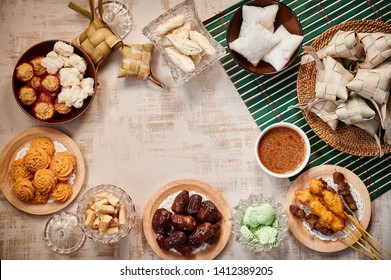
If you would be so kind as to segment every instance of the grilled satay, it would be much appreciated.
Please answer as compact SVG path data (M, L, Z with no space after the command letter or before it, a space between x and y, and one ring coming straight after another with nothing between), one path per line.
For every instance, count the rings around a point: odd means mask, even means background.
M312 230L314 230L318 231L324 235L331 235L334 233L333 230L326 228L322 226L319 220L319 217L314 214L311 213L305 217L305 219L309 225Z
M325 235L331 235L335 232L322 226L319 220L319 219L320 218L313 214L306 215L303 209L295 205L290 205L289 209L290 211L296 218L301 219L305 219L309 225L311 229L311 230L315 230L320 232Z
M344 206L341 199L339 195L335 193L335 191L330 187L327 184L323 179L317 179L313 178L309 180L309 188L311 193L315 195L319 195L322 199L323 204L328 208L336 215L342 219L346 219L346 215L344 213Z
M345 226L344 220L335 215L332 211L328 210L327 207L322 204L319 197L314 195L310 192L310 188L305 190L297 190L295 194L296 194L296 199L301 203L309 207L312 213L319 217L321 225L325 227L334 231L334 232L342 230Z
M290 205L289 209L290 211L296 218L301 219L305 218L306 216L305 211L299 207L295 205Z
M343 220L347 218L344 212L344 206L342 202L341 197L337 194L331 192L327 190L322 190L321 194L322 200L323 203L336 215Z
M333 175L333 179L334 183L338 185L338 192L343 198L348 205L351 211L355 211L358 209L355 201L351 193L349 184L345 181L345 178L343 174L339 172L334 172Z

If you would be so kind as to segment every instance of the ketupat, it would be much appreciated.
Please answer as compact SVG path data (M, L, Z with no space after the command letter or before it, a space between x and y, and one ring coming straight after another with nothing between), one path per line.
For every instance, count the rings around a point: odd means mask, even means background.
M68 6L84 16L85 16L91 19L90 23L86 30L73 40L72 43L83 49L88 55L90 57L94 64L99 65L103 62L106 57L114 50L119 48L123 43L100 18L96 12L94 4L95 0L88 0L89 7L90 9L90 13L76 4L75 5L72 1ZM103 11L103 7L102 0L99 0L98 5L99 12Z
M358 34L361 43L365 52L365 61L358 66L362 69L369 69L373 68L382 63L391 56L391 34L379 33L360 33Z
M154 77L150 64L154 47L154 45L150 43L145 44L124 44L122 48L121 57L122 59L120 68L117 75L118 78L128 77L132 78L147 79L153 82L164 89L168 89L168 87Z

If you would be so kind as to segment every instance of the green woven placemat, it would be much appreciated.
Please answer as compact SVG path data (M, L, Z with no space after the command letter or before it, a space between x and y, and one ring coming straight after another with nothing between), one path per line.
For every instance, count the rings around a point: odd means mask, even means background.
M233 60L227 48L227 54L221 60L223 67L236 88L255 121L261 130L273 123L283 121L296 124L304 130L310 139L311 147L311 155L307 169L322 164L333 164L347 168L359 176L367 187L372 200L391 189L391 153L381 158L375 157L357 157L339 151L329 146L315 134L304 118L301 112L296 110L288 110L289 106L297 104L296 81L299 68L299 60L303 52L291 67L280 73L269 76L260 76L247 72ZM327 0L325 1L281 1L292 9L298 17L302 25L304 38L303 45L310 45L316 37L331 27L340 23L348 21L366 19L376 19L391 23L391 1L353 1L345 0L341 1ZM204 22L205 27L216 40L226 47L226 30L228 23L236 10L251 0L244 0L228 8Z

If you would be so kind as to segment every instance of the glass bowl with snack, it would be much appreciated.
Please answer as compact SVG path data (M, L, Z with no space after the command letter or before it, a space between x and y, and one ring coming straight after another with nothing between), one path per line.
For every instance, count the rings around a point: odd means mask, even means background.
M142 32L158 49L169 66L175 85L180 85L197 76L204 70L212 65L225 55L226 52L223 46L211 36L204 26L199 17L193 0L186 0L161 15L143 28Z
M113 185L103 184L88 190L84 195L78 205L77 212L78 221L86 236L95 241L98 241L107 244L116 242L128 235L132 228L136 217L135 207L129 195L122 189Z
M247 199L240 200L238 205L234 209L232 231L236 237L237 241L244 246L256 252L268 251L274 247L278 247L283 239L286 237L286 233L288 229L287 222L287 217L281 204L276 202L274 199L269 198L262 194L258 195L251 194Z

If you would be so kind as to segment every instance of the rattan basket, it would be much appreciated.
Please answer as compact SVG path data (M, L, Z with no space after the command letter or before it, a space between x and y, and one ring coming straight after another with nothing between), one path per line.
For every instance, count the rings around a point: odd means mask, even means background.
M356 127L346 125L340 122L335 131L330 128L330 126L323 122L319 117L312 113L309 113L304 116L315 133L324 141L329 145L338 150L356 156L380 156L379 148L370 134ZM314 49L319 50L326 46L331 40L334 35L340 30L347 31L365 32L370 33L376 32L391 33L391 24L375 20L360 20L342 23L331 28L316 38L311 45ZM316 72L317 72L315 62L312 61L300 66L297 81L297 92L299 103L302 104L310 102L315 96ZM391 153L391 145L384 144L382 140L382 147L384 154Z

